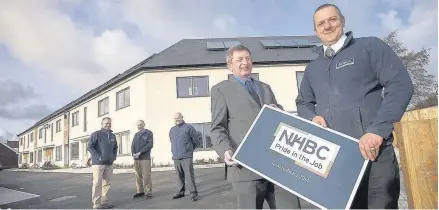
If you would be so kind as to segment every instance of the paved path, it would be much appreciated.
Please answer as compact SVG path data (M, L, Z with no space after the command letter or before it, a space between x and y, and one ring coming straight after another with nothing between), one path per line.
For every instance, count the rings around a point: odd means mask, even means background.
M48 173L33 173L16 170L0 171L0 208L32 208L36 209L47 208L91 208L91 184L92 180L90 167L81 169L66 169L50 171L43 171ZM180 209L191 208L199 208L232 209L237 207L236 198L234 193L230 184L224 180L224 172L221 164L206 166L197 166L196 173L196 180L200 194L200 200L195 203L191 202L188 197L177 200L170 199L175 192L175 173L172 168L160 168L155 170L152 175L154 194L154 198L150 200L137 199L132 201L131 196L135 190L134 177L132 169L115 169L115 174L113 180L113 184L110 191L110 199L115 204L117 208L133 208L137 209L148 208L176 208ZM399 202L400 209L408 209L405 188L401 172L401 194ZM314 206L302 200L302 208L315 208ZM214 167L207 170L206 167ZM399 160L399 155L397 150L397 156ZM41 170L30 170L42 172Z
M196 169L195 171L200 200L196 202L191 202L189 196L176 200L172 200L172 195L176 194L175 180L176 176L174 171L160 172L152 172L154 198L150 200L139 199L133 200L131 197L135 190L134 174L114 174L112 184L110 191L110 200L117 208L130 209L163 208L168 209L237 209L236 197L230 184L224 180L224 168L213 168L211 169ZM22 197L18 201L10 200L5 204L0 204L0 209L6 208L21 209L19 208L46 209L52 209L56 208L69 209L78 209L91 208L91 188L92 178L91 174L57 173L39 173L8 171L0 171L0 187L32 194L38 195L38 197ZM315 207L303 201L303 208L315 208ZM4 196L0 192L0 197ZM280 204L279 208L283 208Z

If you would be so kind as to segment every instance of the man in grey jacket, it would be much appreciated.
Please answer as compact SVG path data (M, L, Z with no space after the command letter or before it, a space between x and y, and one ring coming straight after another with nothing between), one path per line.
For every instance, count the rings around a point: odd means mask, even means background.
M90 137L88 143L88 150L92 157L93 180L92 195L92 201L94 209L101 208L106 209L113 208L113 205L108 203L108 192L110 188L111 184L111 178L113 174L113 162L116 160L118 147L115 135L112 133L111 126L111 118L105 117L101 121L102 129L98 131L93 132Z
M182 114L178 111L174 116L175 123L176 125L170 129L169 135L171 143L172 159L174 160L174 164L177 174L178 179L177 180L179 188L179 192L172 199L178 199L184 197L185 189L185 181L189 185L189 189L191 194L191 200L195 202L198 198L198 194L197 189L195 184L195 180L193 164L193 153L199 143L201 137L200 136L193 126L184 122Z
M234 152L238 147L264 104L266 104L283 109L277 102L274 94L269 85L251 78L252 66L252 59L250 50L243 45L237 45L228 50L226 59L229 70L233 73L233 77L227 80L223 81L212 87L211 94L211 138L213 147L217 153L225 162L228 166L227 173L227 180L231 182L237 195L238 205L239 209L261 209L265 200L267 200L269 207L273 209L276 208L276 201L285 203L289 206L282 206L289 209L301 208L298 197L280 188L275 195L275 185L267 180L247 169L235 163L232 158Z
M153 147L153 133L149 130L144 128L145 124L143 120L139 120L136 124L139 131L135 134L132 143L131 148L131 152L134 159L134 165L136 181L136 194L133 195L133 199L141 196L145 196L146 200L152 197L152 192L151 169L151 150Z
M375 37L353 38L352 32L344 33L343 29L345 22L344 17L337 6L330 4L325 4L316 9L314 16L314 28L317 35L324 45L313 50L320 56L307 65L296 102L299 116L353 137L359 139L359 150L365 159L371 160L352 204L351 208L368 208L377 209L398 208L398 199L400 191L399 168L392 144L393 123L399 121L404 113L413 93L413 85L403 62L385 42Z

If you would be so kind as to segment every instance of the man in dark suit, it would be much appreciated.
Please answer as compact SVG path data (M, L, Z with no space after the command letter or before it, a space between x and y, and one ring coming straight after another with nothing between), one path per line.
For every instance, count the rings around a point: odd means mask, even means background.
M233 154L243 139L248 130L264 104L268 104L275 107L282 108L277 102L273 93L269 85L251 78L252 66L252 59L250 50L246 47L242 45L238 45L229 49L227 53L227 67L234 74L229 80L223 81L212 87L211 94L211 111L212 115L211 126L211 136L213 147L221 158L224 160L228 167L227 174L227 180L232 183L234 190L237 194L238 206L242 209L262 209L264 201L266 199L271 209L276 208L275 193L275 185L249 170L235 163L232 159ZM297 197L280 188L278 195L278 200L286 199L290 205L288 208L301 208Z

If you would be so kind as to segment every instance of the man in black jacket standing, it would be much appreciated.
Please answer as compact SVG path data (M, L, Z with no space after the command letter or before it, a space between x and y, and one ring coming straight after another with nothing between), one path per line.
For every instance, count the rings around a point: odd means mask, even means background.
M115 135L112 133L111 126L111 118L105 117L101 121L102 129L94 132L91 135L88 142L88 151L91 153L92 159L93 179L92 196L93 209L104 209L113 208L114 206L108 203L108 192L111 185L110 181L113 173L113 162L116 160L118 147Z
M151 167L151 156L150 154L153 147L153 133L149 130L144 128L145 124L143 120L139 120L136 124L139 131L135 135L132 142L131 151L132 155L134 159L134 165L136 181L136 194L133 195L133 199L144 195L147 200L152 197Z
M196 188L195 181L193 163L193 153L199 142L200 138L198 133L193 126L184 122L182 114L178 112L174 116L175 126L171 128L169 135L171 143L172 159L173 159L178 178L179 192L172 199L177 199L183 197L185 192L185 181L189 185L189 189L191 194L191 200L195 202L198 198L198 193Z

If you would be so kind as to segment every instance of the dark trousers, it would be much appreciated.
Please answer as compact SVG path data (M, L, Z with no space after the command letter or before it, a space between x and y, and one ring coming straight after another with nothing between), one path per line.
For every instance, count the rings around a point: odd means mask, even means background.
M177 173L177 181L179 189L179 194L184 194L185 192L185 182L188 186L191 194L192 193L198 192L197 191L195 183L194 169L193 164L193 158L185 158L187 159L174 160L174 163L175 169Z
M276 196L288 205L287 208L292 209L300 208L299 199L294 195L284 190L279 188L275 194L275 185L272 183L264 179L249 181L235 182L231 182L238 199L238 209L262 209L265 200L267 202L270 209L276 209Z
M376 161L369 163L363 177L355 197L351 206L352 209L398 209L398 200L400 193L400 188L399 165L394 150L392 146L388 146L380 151L380 153Z

